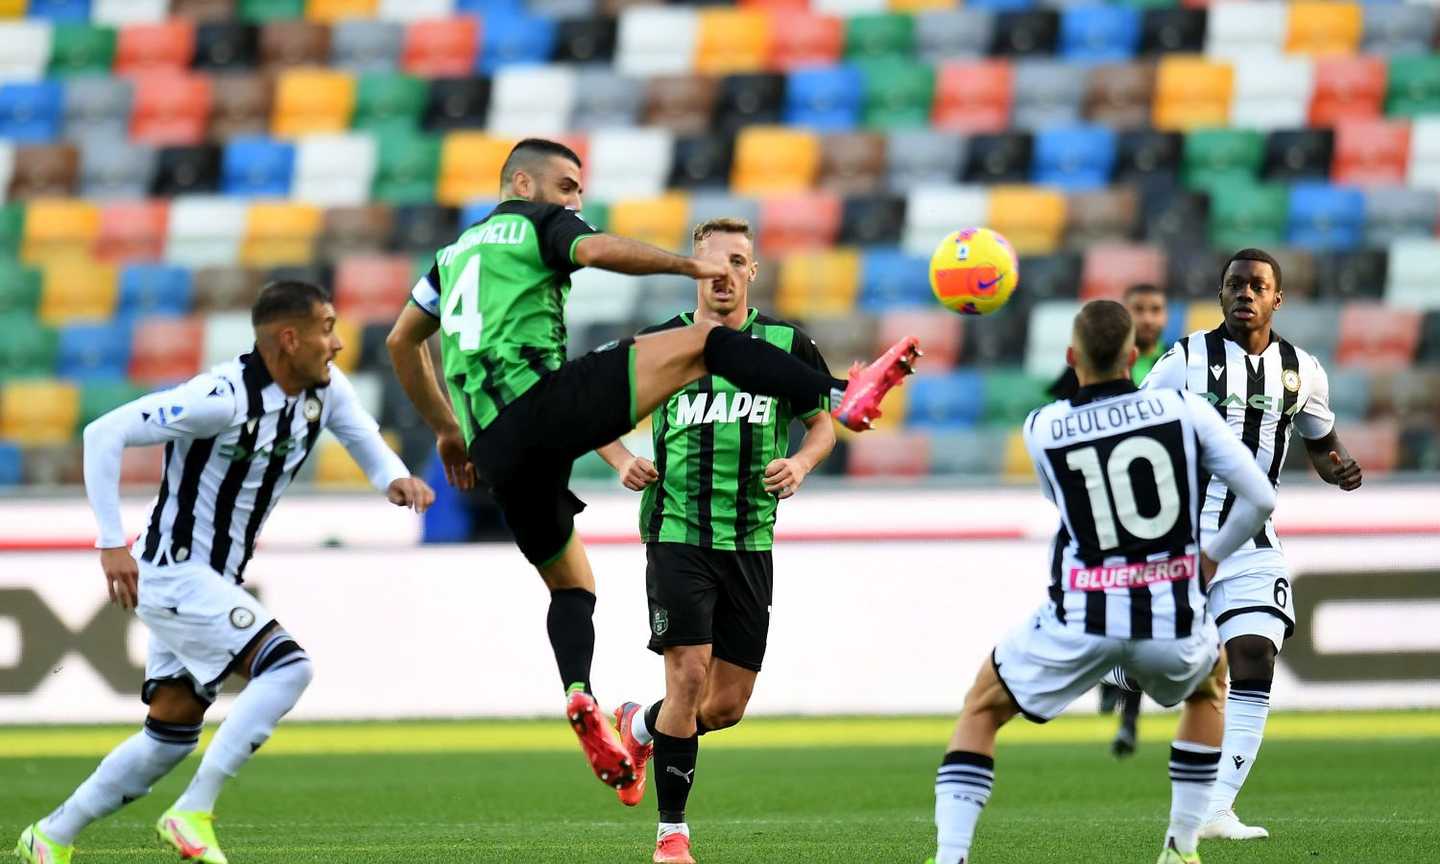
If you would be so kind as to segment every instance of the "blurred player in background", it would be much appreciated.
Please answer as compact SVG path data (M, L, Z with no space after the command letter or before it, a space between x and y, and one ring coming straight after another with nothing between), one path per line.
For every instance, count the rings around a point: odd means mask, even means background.
M1291 424L1299 431L1312 464L1322 480L1349 492L1361 486L1362 472L1338 438L1330 406L1327 374L1316 359L1272 332L1272 317L1284 300L1281 266L1266 252L1254 248L1237 251L1225 266L1218 295L1225 321L1213 331L1194 333L1180 340L1158 361L1145 381L1145 388L1180 388L1206 397L1276 488L1289 445ZM1224 755L1204 838L1255 839L1269 836L1267 829L1242 824L1235 814L1233 804L1258 754L1267 716L1276 656L1294 628L1293 594L1287 566L1273 524L1268 521L1218 571L1208 599L1229 661L1230 690L1226 705ZM1222 478L1214 477L1203 491L1202 527L1208 537L1225 520L1235 502L1235 492Z
M644 798L645 766L653 751L660 824L653 861L693 864L684 808L694 783L699 735L736 725L744 714L765 654L772 593L771 543L779 501L794 495L810 472L829 455L837 439L821 398L799 403L746 392L719 375L707 375L669 398L652 416L655 462L634 455L619 441L599 450L630 490L644 491L639 528L646 547L651 650L665 656L665 697L648 707L629 701L616 711L616 726L636 768L638 782L618 792L621 802L634 807ZM697 281L697 308L641 332L663 332L706 319L779 347L824 375L829 371L815 343L798 328L748 307L748 289L758 271L750 225L744 220L720 218L696 225L692 236L694 257L724 265L728 278ZM787 455L790 421L797 418L807 426L803 442L794 454Z
M1176 390L1138 391L1128 373L1136 358L1133 322L1122 304L1104 300L1087 303L1076 317L1067 360L1076 369L1080 387L1075 396L1032 411L1022 432L1045 493L1056 505L1062 519L1054 545L1050 601L1000 643L982 664L936 779L937 864L960 864L967 860L975 826L993 787L995 738L1000 727L1018 713L1035 722L1046 722L1106 677L1139 688L1164 705L1213 697L1202 690L1219 655L1216 629L1206 614L1205 578L1231 553L1263 526L1274 505L1273 489L1247 452L1201 398ZM1218 725L1202 730L1187 711L1171 749L1172 808L1160 864L1195 864L1197 838L1220 756ZM1199 512L1202 472L1224 477L1239 494L1221 529L1200 542Z
M213 809L223 786L269 737L312 680L312 663L297 642L240 583L264 522L326 428L336 434L372 482L393 503L423 512L433 500L433 490L409 472L381 438L377 423L359 406L352 385L331 362L343 346L334 331L335 312L323 290L303 282L276 282L265 287L252 310L256 341L253 351L175 388L143 397L94 420L84 431L84 480L99 526L100 560L113 602L135 611L151 632L142 699L149 707L143 730L121 743L53 814L24 830L16 854L28 864L68 864L75 838L84 827L143 796L197 747L205 713L231 674L248 681L207 749L192 783L156 824L159 839L188 860L226 864L213 827ZM120 467L124 448L165 444L163 477L136 563L128 546L119 506Z
M582 203L581 161L571 149L553 141L527 138L515 146L501 169L501 205L438 253L434 267L415 287L388 340L396 376L433 432L450 481L463 488L478 480L493 492L520 549L551 591L547 628L567 698L567 713L597 778L616 788L634 783L635 768L599 712L590 681L594 644L595 580L583 545L574 533L574 517L585 505L567 488L574 459L614 441L681 388L709 373L720 374L744 390L802 404L825 403L837 419L856 430L868 428L885 393L905 376L917 351L914 338L903 340L869 367L853 369L847 385L764 340L709 321L624 340L568 362L564 312L573 271L590 266L632 275L677 274L701 280L728 280L731 270L724 262L676 255L639 242L598 232L577 215ZM436 383L425 341L441 331L442 359L450 404Z

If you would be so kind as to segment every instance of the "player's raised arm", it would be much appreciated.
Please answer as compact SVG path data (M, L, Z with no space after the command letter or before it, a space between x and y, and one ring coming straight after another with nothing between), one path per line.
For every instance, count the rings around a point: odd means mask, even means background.
M1321 479L1346 491L1353 491L1361 486L1363 479L1362 470L1339 439L1329 401L1328 377L1323 368L1313 357L1308 357L1311 368L1306 376L1310 383L1310 394L1294 419L1295 425L1304 441L1308 457Z
M434 492L422 479L412 476L409 470L380 435L378 423L359 404L349 380L337 369L332 369L329 389L333 406L324 424L341 442L363 470L373 487L385 494L392 503L423 513L434 500Z
M1217 532L1206 541L1202 549L1205 556L1215 562L1222 561L1262 530L1274 509L1276 501L1275 490L1246 447L1204 399L1184 391L1183 396L1188 406L1197 434L1201 465L1205 470L1222 479L1235 496L1235 502L1228 516Z
M228 382L204 374L174 389L153 393L114 409L87 425L83 434L83 470L86 493L98 523L97 549L101 550L101 561L112 601L133 610L137 597L138 567L126 545L127 538L120 513L119 486L123 452L126 447L153 445L188 438L205 438L217 434L230 422L236 411L235 395Z
M579 267L595 267L629 275L674 274L696 279L724 278L728 272L722 264L674 254L642 242L608 234L590 234L576 239L571 258Z

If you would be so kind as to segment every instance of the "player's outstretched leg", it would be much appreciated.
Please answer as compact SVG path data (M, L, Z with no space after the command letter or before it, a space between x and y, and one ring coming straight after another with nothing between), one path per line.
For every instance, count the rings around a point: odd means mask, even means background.
M1247 840L1268 838L1270 832L1262 827L1243 824L1234 811L1234 803L1257 758L1269 710L1269 700L1277 647L1268 636L1240 635L1229 640L1225 647L1230 666L1230 689L1225 704L1223 756L1220 765L1220 772L1209 804L1210 816L1200 835L1207 839Z
M990 796L994 780L994 744L999 728L1015 716L1019 710L1001 682L991 659L986 657L966 700L946 754L937 772L935 788L936 803L937 853L931 864L965 864L980 815Z
M1207 812L1220 760L1223 723L1225 663L1221 659L1210 674L1183 702L1180 722L1170 752L1169 771L1172 788L1172 803L1170 819L1158 864L1199 864L1197 849L1200 828Z

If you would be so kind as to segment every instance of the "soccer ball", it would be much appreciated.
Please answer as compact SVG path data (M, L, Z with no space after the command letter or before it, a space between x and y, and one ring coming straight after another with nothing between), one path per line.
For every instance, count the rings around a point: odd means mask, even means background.
M932 291L941 304L952 311L968 315L987 315L1005 305L1018 283L1019 271L1016 253L1008 241L996 231L981 227L963 229L950 233L940 242L930 261L929 275Z

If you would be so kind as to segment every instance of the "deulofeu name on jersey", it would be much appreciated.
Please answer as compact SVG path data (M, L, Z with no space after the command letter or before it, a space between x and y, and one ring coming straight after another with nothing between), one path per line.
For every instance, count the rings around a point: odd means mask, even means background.
M438 254L441 265L448 265L460 254L477 245L520 245L528 239L529 221L522 218L495 218L463 236L455 243L447 247Z
M273 453L283 456L287 455L300 447L302 442L294 438L289 438L273 446L260 447L251 452L236 444L222 444L217 447L219 455L223 458L233 462L240 461L253 461L257 459L269 458Z
M1051 420L1051 435L1056 439L1071 437L1112 430L1165 415L1166 411L1162 400L1145 398L1111 405L1098 405L1092 408L1068 414Z
M773 415L775 400L769 396L757 396L742 391L732 394L721 392L713 394L705 393L682 393L677 396L674 425L678 427L714 423L735 423L742 418L750 424L764 424L770 422Z
M1247 399L1233 392L1222 399L1216 394L1207 392L1201 395L1212 405L1216 405L1227 408L1232 407L1247 407L1257 410L1278 412L1282 410L1283 400L1279 397L1257 394L1251 396ZM1298 413L1303 407L1298 401L1286 413L1293 415Z

